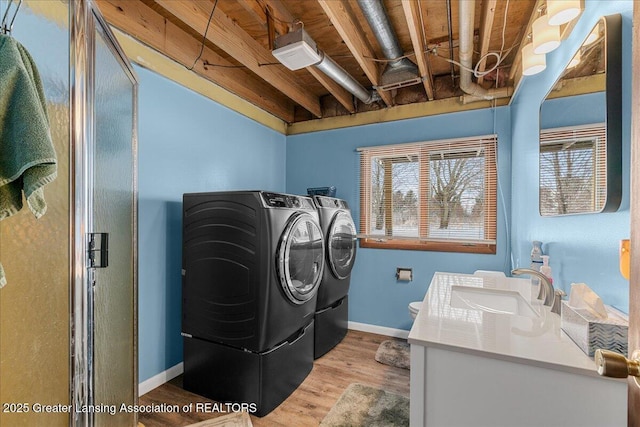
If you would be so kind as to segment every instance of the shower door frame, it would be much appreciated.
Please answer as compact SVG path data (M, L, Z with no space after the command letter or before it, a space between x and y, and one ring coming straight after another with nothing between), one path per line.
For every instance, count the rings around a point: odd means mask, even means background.
M71 309L70 334L71 352L70 363L71 379L70 400L73 406L73 412L70 417L70 425L74 427L89 427L94 425L94 413L76 410L86 405L90 407L96 404L95 399L94 330L95 326L94 311L93 278L94 269L89 267L87 234L93 232L93 214L94 162L96 138L94 109L95 77L95 41L97 30L101 33L115 57L133 84L132 153L133 166L132 205L133 216L132 243L133 265L133 353L134 405L138 404L138 285L138 259L137 242L138 238L137 127L137 102L138 80L130 63L96 5L90 0L74 0L68 2L70 18L70 79L71 163L72 173L70 195L72 205L70 210L71 220Z

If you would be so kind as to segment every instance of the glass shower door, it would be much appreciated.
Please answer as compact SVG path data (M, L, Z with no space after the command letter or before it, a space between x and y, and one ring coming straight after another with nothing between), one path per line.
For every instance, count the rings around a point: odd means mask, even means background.
M94 269L88 276L93 279L94 329L94 347L93 351L94 373L94 402L96 406L109 408L106 412L95 412L95 426L135 426L137 414L122 409L121 404L130 405L137 403L137 360L136 241L136 137L135 133L136 107L136 82L132 72L104 24L94 11L94 46L93 83L94 87L93 118L93 173L92 208L88 211L92 217L92 232L108 234L107 267Z

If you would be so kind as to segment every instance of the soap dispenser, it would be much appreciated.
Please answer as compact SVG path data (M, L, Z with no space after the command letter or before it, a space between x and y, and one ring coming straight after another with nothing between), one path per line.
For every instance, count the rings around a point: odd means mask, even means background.
M536 271L540 271L540 267L542 266L542 259L541 257L543 253L542 248L542 241L532 241L531 259L530 268ZM538 286L540 283L540 279L532 275L531 281L534 286Z
M551 284L553 284L552 271L551 267L549 265L549 256L547 255L541 255L542 262L542 266L540 268L540 272L546 276Z
M531 263L530 268L536 271L540 271L540 267L542 266L543 262L541 256L543 255L542 246L542 242L538 241L532 241L531 259Z

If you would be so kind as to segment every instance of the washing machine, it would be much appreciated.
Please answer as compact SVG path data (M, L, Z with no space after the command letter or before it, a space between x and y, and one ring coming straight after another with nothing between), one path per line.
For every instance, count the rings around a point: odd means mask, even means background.
M357 242L355 225L347 202L337 198L315 195L314 201L318 210L320 224L325 240L325 267L321 283L318 292L315 317L314 348L314 357L319 358L330 350L342 340L346 334L348 321L348 295L351 273L356 257Z
M263 191L236 191L232 192L190 193L183 195L182 314L182 334L184 338L184 388L217 401L255 404L255 415L263 416L278 406L306 377L313 365L314 321L317 293L324 271L324 242L316 208L311 198Z

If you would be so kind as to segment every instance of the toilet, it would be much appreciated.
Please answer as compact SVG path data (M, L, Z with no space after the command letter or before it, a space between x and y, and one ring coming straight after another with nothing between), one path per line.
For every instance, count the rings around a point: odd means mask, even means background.
M422 306L422 302L420 301L415 301L410 303L408 307L410 315L414 321L418 313Z

